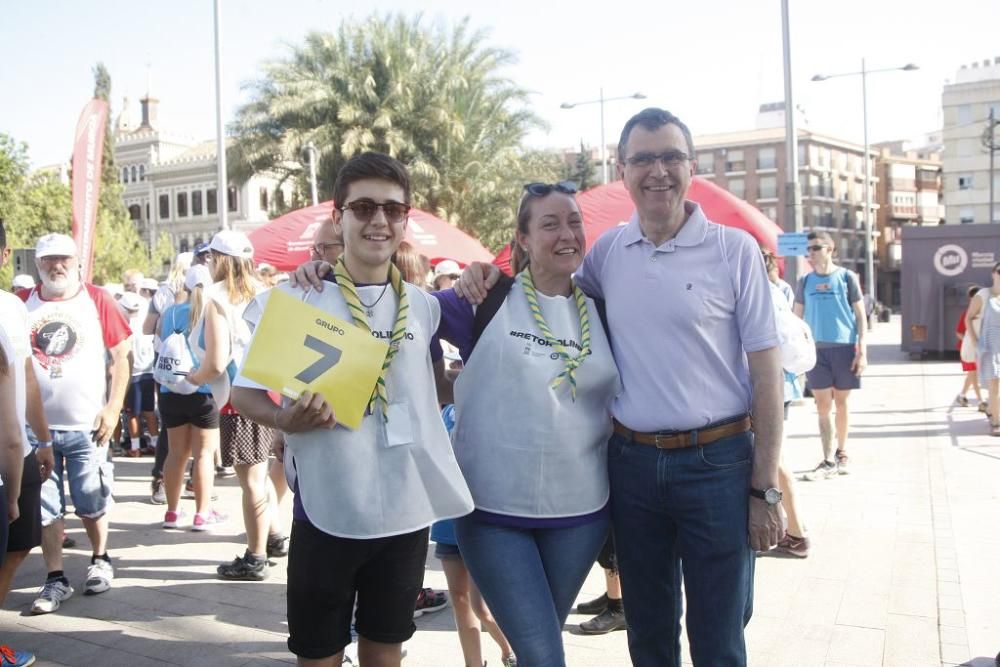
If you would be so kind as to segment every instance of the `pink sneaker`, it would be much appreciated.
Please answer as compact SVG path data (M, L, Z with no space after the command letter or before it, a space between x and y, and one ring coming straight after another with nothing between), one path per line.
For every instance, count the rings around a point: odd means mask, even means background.
M202 532L211 530L220 524L224 523L228 517L214 510L204 513L196 513L193 520L192 531Z
M162 525L163 529L174 529L178 528L178 521L186 516L184 512L176 511L169 511L168 509L165 513Z

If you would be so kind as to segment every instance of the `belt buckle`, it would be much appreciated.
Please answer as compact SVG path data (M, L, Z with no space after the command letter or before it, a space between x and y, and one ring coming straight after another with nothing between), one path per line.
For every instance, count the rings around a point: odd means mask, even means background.
M669 445L671 439L675 438L677 434L670 434L654 433L654 444L656 448L661 449L672 449ZM662 444L660 443L662 438Z

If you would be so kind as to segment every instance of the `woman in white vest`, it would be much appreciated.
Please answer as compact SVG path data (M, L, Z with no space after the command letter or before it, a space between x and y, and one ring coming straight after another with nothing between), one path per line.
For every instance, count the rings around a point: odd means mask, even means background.
M523 667L551 667L565 664L561 630L573 603L604 542L609 529L606 443L611 433L610 404L620 389L620 380L596 305L571 280L586 251L582 217L575 199L575 185L567 182L553 185L537 183L527 185L519 207L512 263L517 276L492 288L506 293L498 307L489 297L478 309L496 308L491 318L476 339L475 310L449 290L435 294L443 306L440 336L458 347L466 363L454 386L457 421L453 437L454 451L473 496L476 511L456 521L458 544L468 568Z
M1000 261L994 265L991 273L992 283L990 287L982 288L971 301L966 314L966 335L970 335L977 350L977 367L980 384L988 389L988 408L987 413L991 427L991 435L1000 437Z

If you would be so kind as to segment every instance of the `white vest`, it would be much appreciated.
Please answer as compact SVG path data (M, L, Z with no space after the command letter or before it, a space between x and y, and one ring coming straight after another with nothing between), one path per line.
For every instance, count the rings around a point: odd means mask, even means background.
M441 316L437 302L418 288L406 283L409 308L406 336L387 373L386 382L391 414L401 409L397 423L386 424L380 407L364 418L357 432L340 426L284 436L297 470L298 493L310 522L328 534L344 538L370 539L414 532L438 520L462 517L473 510L472 498L455 459L438 407L434 375L430 355L430 342ZM337 286L329 283L322 293L311 292L305 301L351 323L348 307ZM391 286L377 305L370 325L387 339L394 323L397 299ZM379 296L382 286L359 287L361 299L368 304ZM390 433L410 433L410 443L390 446ZM302 298L302 289L280 287L296 298ZM368 397L373 387L358 388ZM403 427L408 414L410 428Z
M605 447L612 430L609 407L621 388L618 372L594 302L587 298L590 317L591 354L576 371L577 393L574 403L567 379L554 389L550 386L565 364L545 342L528 306L519 278L481 336L455 385L456 424L453 436L456 456L471 490L477 509L518 517L549 518L584 515L601 509L610 497ZM576 302L570 297L549 297L539 293L537 299L554 338L570 342L570 354L579 349L580 325Z

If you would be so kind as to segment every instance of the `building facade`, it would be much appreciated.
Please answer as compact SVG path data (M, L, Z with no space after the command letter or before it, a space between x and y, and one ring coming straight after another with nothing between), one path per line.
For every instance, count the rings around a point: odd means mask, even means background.
M942 96L944 155L943 153L944 197L947 224L990 223L990 180L993 182L994 202L1000 198L1000 174L989 172L990 156L986 145L991 109L995 119L1000 122L1000 56L992 60L961 67L954 82L944 86ZM994 223L1000 222L1000 207L994 203L993 219ZM996 136L1000 141L1000 128L996 128ZM1000 154L994 154L995 159L1000 161Z
M142 237L151 242L166 232L177 252L189 251L197 244L208 240L221 228L220 207L225 205L229 227L247 233L268 221L270 211L292 201L292 185L281 185L269 174L258 174L240 186L230 185L223 197L218 191L216 144L214 140L201 142L171 134L158 127L157 114L158 100L147 94L141 101L141 121L133 122L127 100L114 125L115 161L123 188L123 200Z

